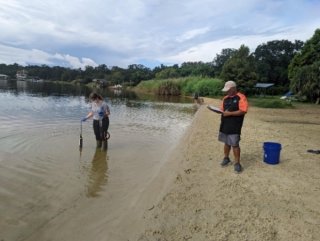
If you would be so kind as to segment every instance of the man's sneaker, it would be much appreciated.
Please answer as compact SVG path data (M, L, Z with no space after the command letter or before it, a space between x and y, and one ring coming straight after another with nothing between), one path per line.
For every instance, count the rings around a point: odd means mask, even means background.
M234 166L234 170L236 173L240 173L242 171L242 167L240 163L236 163Z
M228 165L231 161L227 156L226 159L225 157L221 163L222 168L223 167Z

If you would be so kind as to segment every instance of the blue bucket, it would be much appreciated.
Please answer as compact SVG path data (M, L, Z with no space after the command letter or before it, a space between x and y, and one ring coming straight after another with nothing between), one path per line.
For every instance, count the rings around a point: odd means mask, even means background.
M279 163L281 147L281 144L272 142L264 142L263 146L264 152L264 162L274 165Z

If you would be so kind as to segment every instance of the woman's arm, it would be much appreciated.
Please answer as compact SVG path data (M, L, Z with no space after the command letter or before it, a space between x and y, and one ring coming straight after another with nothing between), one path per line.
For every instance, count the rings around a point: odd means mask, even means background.
M86 119L88 119L92 117L93 116L93 112L92 111L88 113L86 117Z

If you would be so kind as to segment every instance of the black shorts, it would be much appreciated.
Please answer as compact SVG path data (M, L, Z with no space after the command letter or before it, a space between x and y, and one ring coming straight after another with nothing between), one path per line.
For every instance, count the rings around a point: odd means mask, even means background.
M101 120L93 120L93 125L94 133L97 141L98 140L102 140L100 141L106 140L109 124L109 118L107 117L105 117Z

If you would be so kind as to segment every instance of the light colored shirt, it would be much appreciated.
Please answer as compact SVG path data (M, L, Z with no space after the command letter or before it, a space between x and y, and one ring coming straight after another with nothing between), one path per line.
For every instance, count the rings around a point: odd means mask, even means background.
M93 114L93 119L96 120L102 120L106 113L110 113L110 109L106 102L105 103L104 101L99 103L93 102L91 104L91 110ZM98 114L101 112L104 114L102 115Z

